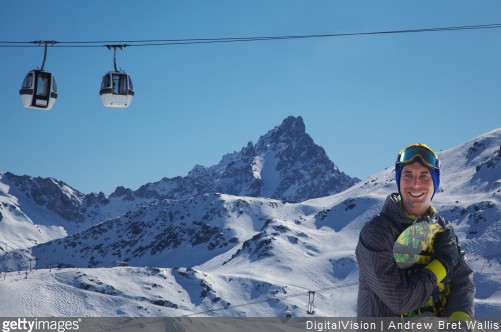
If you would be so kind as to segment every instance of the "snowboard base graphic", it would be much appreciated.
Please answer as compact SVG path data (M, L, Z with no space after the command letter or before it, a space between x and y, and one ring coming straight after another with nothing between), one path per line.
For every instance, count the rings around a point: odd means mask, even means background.
M443 231L443 229L439 224L424 221L413 224L404 230L399 236L394 244L393 255L400 269L407 269L412 267L417 264L425 266L431 262L433 254L433 241L436 234Z

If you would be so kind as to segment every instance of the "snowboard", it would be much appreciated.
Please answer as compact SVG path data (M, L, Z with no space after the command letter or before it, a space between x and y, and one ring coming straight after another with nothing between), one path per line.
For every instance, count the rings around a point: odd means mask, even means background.
M433 241L436 234L443 231L443 229L439 224L430 222L422 221L414 224L405 229L398 237L394 245L393 251L393 255L399 268L402 269L407 269L416 265L416 264L425 266L431 262L433 254Z

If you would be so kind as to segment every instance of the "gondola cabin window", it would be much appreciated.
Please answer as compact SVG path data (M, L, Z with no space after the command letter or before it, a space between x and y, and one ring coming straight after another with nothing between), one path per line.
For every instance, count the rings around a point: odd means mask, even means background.
M36 90L36 95L39 97L49 98L50 84L50 76L39 74L41 75L37 75Z
M22 85L22 89L28 89L32 88L33 82L33 73L29 72L31 73L27 74L24 80Z

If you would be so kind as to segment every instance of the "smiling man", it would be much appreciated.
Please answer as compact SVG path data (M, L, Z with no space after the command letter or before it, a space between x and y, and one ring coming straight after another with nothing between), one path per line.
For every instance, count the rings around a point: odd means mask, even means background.
M451 224L446 220L432 207L431 202L440 185L440 168L438 156L431 148L423 144L412 144L401 150L395 164L395 170L398 193L390 194L385 201L382 211L366 224L361 231L356 251L356 255L359 266L358 317L429 316L471 318L473 314L473 303L475 288L471 279L472 271L466 262ZM404 268L398 266L393 250L398 237L407 230L406 234L410 234L409 229L439 229L431 244L423 242L424 249L419 255L419 263L409 264Z

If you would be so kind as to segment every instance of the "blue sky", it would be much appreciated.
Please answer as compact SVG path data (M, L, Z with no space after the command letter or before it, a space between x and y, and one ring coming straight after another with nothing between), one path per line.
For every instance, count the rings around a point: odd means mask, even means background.
M146 47L129 47L117 54L118 66L128 71L133 80L136 94L130 108L112 109L102 107L98 92L102 75L113 68L113 53L105 48L49 48L45 70L53 73L57 80L59 96L53 109L48 112L22 108L18 90L27 71L41 66L44 48L0 48L2 75L0 82L0 132L1 138L0 171L61 179L84 193L103 191L109 195L119 184L133 189L165 177L184 176L197 164L208 166L218 163L222 155L238 150L279 124L289 115L302 116L308 132L341 170L350 175L363 178L392 165L399 149L409 143L424 142L438 150L451 148L501 125L501 29L366 36L223 44ZM325 34L426 28L501 23L501 2L497 1L308 1L287 0L225 1L18 1L3 1L0 16L0 41L57 40L66 41L172 39Z

